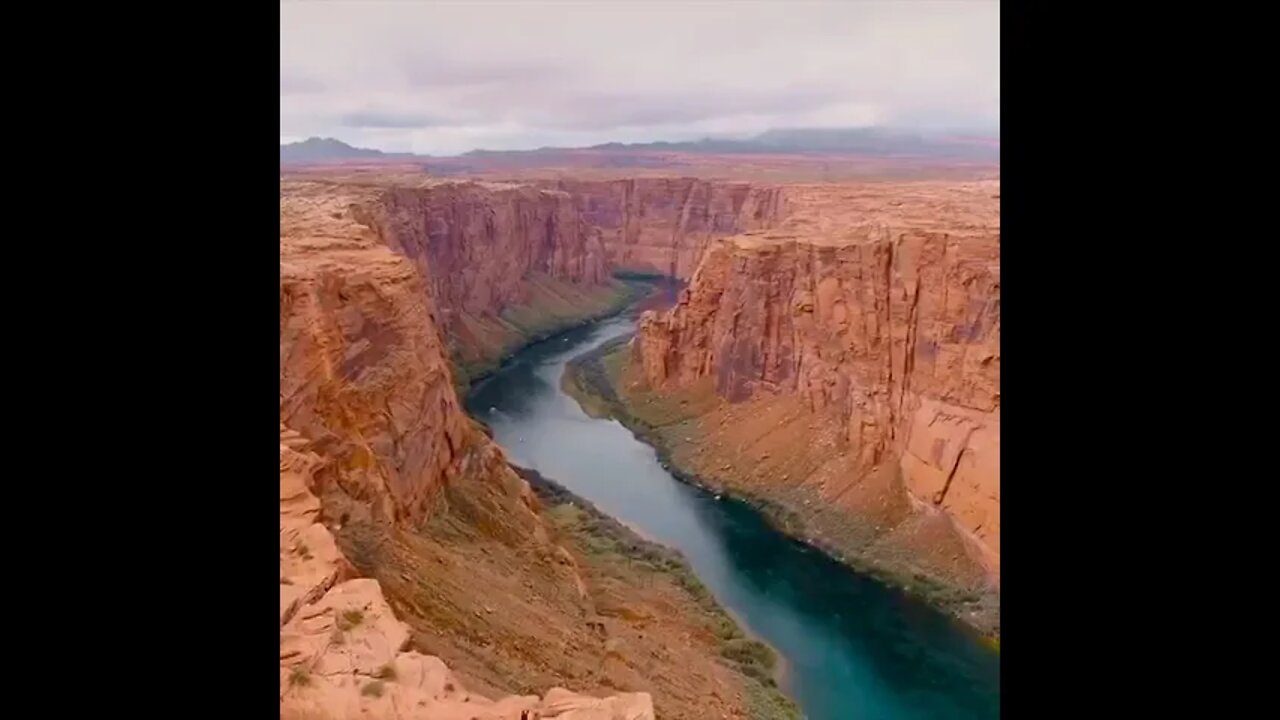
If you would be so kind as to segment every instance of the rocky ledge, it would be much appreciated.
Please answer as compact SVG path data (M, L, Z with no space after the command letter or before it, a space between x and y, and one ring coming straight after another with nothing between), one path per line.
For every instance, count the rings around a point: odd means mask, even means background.
M410 629L394 616L376 580L354 577L354 570L340 552L329 529L320 522L320 500L308 489L325 460L307 449L308 440L282 425L280 451L280 560L281 566L280 715L283 720L361 717L436 720L519 720L527 718L570 720L654 720L653 703L648 693L622 693L605 699L579 695L562 688L552 688L543 696L511 696L494 700L469 692L439 658L405 650L410 644Z
M837 554L865 558L918 582L949 587L967 599L958 613L991 631L998 623L1000 535L1000 310L998 182L934 183L850 187L789 188L793 211L778 227L711 242L675 308L643 316L620 393L649 424L666 428L675 461L700 478L767 498Z

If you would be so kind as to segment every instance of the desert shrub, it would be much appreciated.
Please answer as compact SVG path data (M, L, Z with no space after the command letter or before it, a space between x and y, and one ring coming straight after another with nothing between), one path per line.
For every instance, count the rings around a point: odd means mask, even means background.
M374 681L364 686L361 691L361 694L365 696L376 697L381 697L384 689L384 684L380 681Z

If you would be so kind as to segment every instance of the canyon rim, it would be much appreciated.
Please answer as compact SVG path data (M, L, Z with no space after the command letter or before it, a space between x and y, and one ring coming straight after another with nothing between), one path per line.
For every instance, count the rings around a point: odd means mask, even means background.
M281 185L281 707L288 714L397 713L401 704L492 718L520 710L582 707L643 717L655 705L675 717L694 717L710 696L730 716L768 717L757 708L792 712L770 683L717 661L718 641L711 639L683 662L705 668L679 679L694 684L676 689L674 673L631 667L619 654L623 629L592 630L576 640L574 629L629 625L638 648L661 637L645 604L677 602L691 609L664 630L677 638L724 621L672 583L662 600L594 566L479 423L464 413L458 391L523 345L620 309L647 292L636 276L665 275L686 283L670 309L644 311L634 338L595 357L611 411L636 426L689 481L751 499L785 530L868 572L903 586L995 638L999 628L999 329L998 180L773 185L750 181L620 179L585 183L436 179L381 168L352 180L346 168L284 174ZM465 611L504 586L517 597L544 585L546 598L498 613ZM553 642L620 661L620 669L595 677L572 657L557 663ZM551 613L566 624L558 642L529 630ZM586 404L593 394L577 362L564 380ZM506 653L489 634L515 646L543 646L500 663L487 656ZM683 703L651 694L660 688L685 697Z
M998 2L969 0L945 4L843 4L658 7L620 2L549 10L536 3L502 5L281 3L281 133L279 191L279 700L282 719L603 720L998 718L1001 623L1001 216Z

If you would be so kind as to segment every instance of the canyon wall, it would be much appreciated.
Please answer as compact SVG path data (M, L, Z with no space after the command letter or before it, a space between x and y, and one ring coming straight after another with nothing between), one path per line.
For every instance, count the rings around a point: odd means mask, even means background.
M510 696L494 701L468 690L439 658L410 650L410 628L395 616L376 579L359 578L322 520L321 503L311 489L323 483L316 475L332 463L313 451L314 443L282 424L280 450L280 716L283 720L369 718L440 720L516 720L528 712L539 718L566 720L654 720L652 701L648 693L622 693L606 698L589 697L554 687L542 697L535 695Z
M363 195L338 193L319 186L282 202L280 394L281 422L314 441L335 466L319 479L339 484L344 492L369 504L388 520L420 521L428 515L440 487L468 473L501 478L506 471L502 456L463 411L456 395L432 297L417 267L382 243L373 231L357 222L349 208L367 200Z
M781 188L699 180L653 178L604 181L562 181L538 183L459 182L379 177L328 181L311 178L285 181L283 193L343 192L350 196L350 207L333 211L373 230L380 242L412 262L438 313L437 320L461 378L486 372L518 347L583 321L609 313L636 296L633 288L610 277L613 270L688 278L711 238L771 225L786 213Z
M353 208L354 219L373 228L386 245L413 262L440 311L439 322L453 357L463 372L482 372L525 343L617 308L629 297L626 286L610 278L601 239L582 221L571 199L563 192L515 184L418 182L417 186L389 185Z
M469 485L471 513L485 532L509 544L549 544L529 485L511 470L502 452L459 407L431 295L421 279L422 266L390 248L350 210L372 200L365 191L315 186L282 197L280 410L281 422L281 717L517 718L522 710L536 710L547 718L653 718L648 694L626 694L602 701L554 689L544 697L513 697L494 703L466 691L439 659L408 651L409 631L392 613L376 580L358 578L330 532L349 519L325 517L318 496L341 492L382 522L418 526L438 510L445 490L452 485Z
M392 187L377 195L376 202L357 208L357 218L373 226L388 246L416 263L425 278L430 276L437 304L445 311L444 324L446 331L453 330L455 314L497 313L504 307L527 301L527 290L521 282L533 272L575 283L600 284L608 280L603 247L587 230L567 194L524 186L487 183L444 183L415 188Z
M668 393L705 384L728 404L756 404L749 417L723 418L730 430L714 430L764 472L772 460L766 447L771 439L775 477L761 481L764 486L803 483L812 493L802 503L846 508L859 524L871 516L879 541L896 531L901 535L937 534L938 523L920 525L920 517L934 517L959 541L964 553L947 549L945 578L965 584L999 584L1000 525L999 504L1000 347L998 185L966 188L970 201L981 205L981 217L943 212L932 202L921 223L886 221L872 212L845 218L838 232L801 219L785 234L756 233L716 242L707 252L676 307L662 315L645 313L632 352L647 385ZM768 414L759 404L784 400L801 405L806 412L760 429L756 459L746 439L752 423ZM884 479L904 491L911 511L892 516L884 510L893 500L857 489ZM805 423L786 447L777 446L789 423ZM887 191L881 199L896 211L903 203ZM921 544L920 538L899 537L899 544ZM804 453L815 456L809 466L797 461Z
M473 273L459 260L449 281L436 282L434 259L451 253L403 245L413 232L388 233L389 222L435 217L436 209L419 214L414 203L449 202L449 194L396 197L381 186L323 183L282 185L280 260L280 609L281 718L430 718L434 720L517 720L523 714L565 720L653 720L655 692L664 717L693 720L709 708L716 715L741 716L749 702L762 702L776 695L722 660L718 637L707 628L723 625L677 576L638 573L626 555L593 556L582 549L600 543L560 513L552 516L480 425L466 415L459 401L436 292L461 309L481 296L519 303L519 289L509 276ZM586 282L596 270L581 256L565 256L550 231L493 239L514 254L524 238L543 243L510 269L535 267ZM482 253L463 228L459 252ZM514 202L524 223L542 211ZM561 683L606 698L565 691ZM631 544L609 540L624 551Z
M682 279L690 277L710 239L770 226L785 214L785 199L781 187L686 178L633 178L618 180L559 180L549 185L569 194L583 220L602 241L612 269L627 272L668 275Z

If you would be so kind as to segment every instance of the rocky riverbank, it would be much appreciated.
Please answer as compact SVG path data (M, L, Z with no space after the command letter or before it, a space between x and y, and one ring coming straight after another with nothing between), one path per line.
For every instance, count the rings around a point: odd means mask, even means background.
M858 571L904 589L986 635L998 650L999 624L999 598L996 592L950 584L924 573L905 553L887 552L885 546L864 540L864 535L849 527L849 517L825 512L809 498L800 498L789 485L752 482L735 474L734 463L706 446L721 441L712 433L708 433L699 420L725 410L725 403L709 389L672 395L647 392L630 360L631 334L613 340L568 362L561 385L592 417L614 417L655 450L670 472L681 481L744 501L759 510L781 532L817 548ZM737 412L744 417L751 409L741 407ZM712 455L716 466L707 467Z

